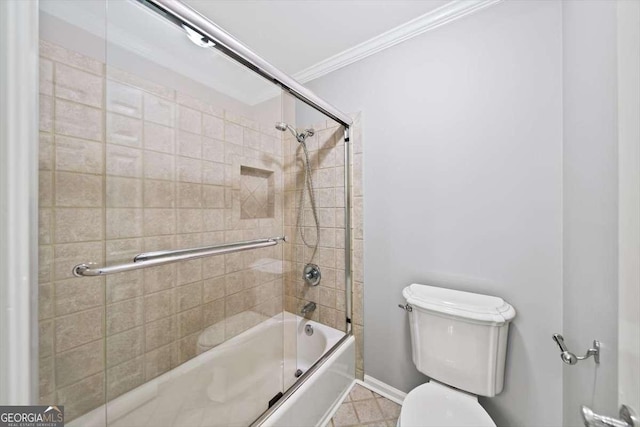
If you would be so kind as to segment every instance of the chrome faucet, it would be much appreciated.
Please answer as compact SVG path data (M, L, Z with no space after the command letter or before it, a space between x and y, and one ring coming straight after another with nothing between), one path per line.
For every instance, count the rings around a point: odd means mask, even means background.
M303 316L314 311L316 308L316 303L314 302L309 302L301 309L301 313Z

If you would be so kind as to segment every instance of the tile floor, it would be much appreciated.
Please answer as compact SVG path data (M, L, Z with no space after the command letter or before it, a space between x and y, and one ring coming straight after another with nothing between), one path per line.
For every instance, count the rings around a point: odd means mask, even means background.
M381 396L365 387L356 383L342 403L340 407L326 427L363 426L395 427L400 413L401 405Z

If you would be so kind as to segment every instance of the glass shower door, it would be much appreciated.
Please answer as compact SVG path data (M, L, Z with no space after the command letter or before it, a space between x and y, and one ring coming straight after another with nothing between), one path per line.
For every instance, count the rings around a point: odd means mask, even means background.
M39 164L40 174L39 197L39 375L40 404L64 406L65 420L68 425L105 426L105 335L104 331L105 309L105 279L101 277L78 279L72 273L73 266L81 262L104 263L104 128L103 123L106 4L100 1L52 1L39 1L40 49L40 129Z
M283 307L283 169L282 136L273 125L282 120L281 90L211 48L211 43L167 21L138 1L53 1L41 2L42 45L41 49L40 320L41 402L65 405L66 419L70 426L248 425L285 392L284 360L296 360L296 335L285 335ZM226 245L248 241L261 248L114 272L116 266L131 265L136 254ZM91 278L90 273L106 266L111 274ZM73 277L72 268L87 263L79 277Z
M97 0L85 1L53 0L42 2L40 256L41 402L65 405L68 426L210 426L249 425L270 407L345 333L346 315L345 185L343 129L323 117L306 117L292 97L283 97L280 89L218 51L214 43L185 25L178 25L144 1ZM301 161L301 146L283 128L283 122L307 134L308 160ZM307 264L316 264L323 274L319 286L310 286L302 277ZM306 177L315 184L304 195Z
M281 135L274 128L282 113L280 90L212 48L213 44L191 30L174 25L141 3L133 1L108 1L106 81L105 203L106 207L105 251L108 262L125 262L140 253L205 247L283 236ZM107 422L111 426L211 426L248 425L269 407L269 402L283 392L284 325L283 320L283 243L274 246L184 261L107 276L106 343Z

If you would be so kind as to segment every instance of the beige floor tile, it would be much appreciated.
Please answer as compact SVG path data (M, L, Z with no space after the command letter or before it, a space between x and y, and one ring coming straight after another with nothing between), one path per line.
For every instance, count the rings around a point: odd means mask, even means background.
M332 419L333 425L336 427L349 426L358 424L358 419L352 403L343 403L338 410Z
M399 418L401 406L398 404L390 400L382 397L376 399L377 402L382 412L385 419L395 419Z
M362 423L366 423L383 420L383 416L381 411L376 402L375 399L369 399L353 402L353 405L356 411L358 418Z
M349 397L351 401L357 401L362 400L369 399L373 398L373 394L371 391L364 387L359 384L356 384L353 388L349 394Z
M388 427L396 427L401 408L400 405L370 390L366 387L357 383L343 401L342 405L327 427L336 427L348 425L361 427L362 426L373 427L377 426ZM350 416L353 410L353 419ZM338 420L338 414L341 414Z

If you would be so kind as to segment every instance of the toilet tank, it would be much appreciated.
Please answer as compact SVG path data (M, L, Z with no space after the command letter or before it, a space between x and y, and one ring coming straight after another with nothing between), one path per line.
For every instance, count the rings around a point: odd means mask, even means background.
M478 395L492 397L501 392L503 388L506 351L509 323L515 316L515 309L499 297L490 296L425 285L413 284L403 289L403 295L411 308L409 313L413 361L419 371L431 378L459 389Z

